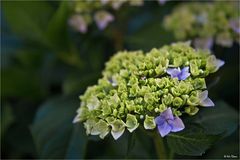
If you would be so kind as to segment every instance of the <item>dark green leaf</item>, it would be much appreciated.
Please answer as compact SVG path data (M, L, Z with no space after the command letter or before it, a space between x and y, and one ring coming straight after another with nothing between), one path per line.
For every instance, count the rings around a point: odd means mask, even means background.
M75 159L84 158L84 153L86 149L87 137L85 135L85 130L82 125L78 124L75 124L72 135L71 139L69 143L68 149L66 155L66 159Z
M13 67L6 69L2 70L2 79L1 92L3 97L26 97L32 99L37 99L41 97L45 94L43 89L40 84L41 83L38 73L34 71L23 68L25 67L20 67L22 68L15 66L17 67Z
M66 48L64 49L68 48L66 47L68 42L67 39L67 23L69 8L69 3L66 1L62 1L59 5L58 9L57 10L54 14L49 23L47 29L47 35L53 46L53 47L62 49Z
M3 135L11 124L13 123L15 119L13 113L11 106L9 104L5 104L7 105L3 106L1 114L1 130L0 134L1 132L1 138Z
M86 143L86 137L84 137L85 133L83 131L80 126L75 125L71 123L75 115L77 107L79 106L77 98L58 97L47 102L41 107L38 111L31 130L32 130L33 137L40 157L43 158L61 158L65 157L72 158L74 157L83 158L84 154L84 150Z
M175 133L172 133L167 136L167 142L170 149L174 152L181 155L187 155L200 156L205 153L205 152L213 143L213 142L217 140L218 136L211 135L207 135L201 127L197 125L188 125L190 126L186 126L186 127L183 131Z
M215 107L207 108L201 108L201 111L195 116L191 118L193 119L188 119L192 122L197 123L203 127L208 134L223 134L224 132L224 136L228 136L229 135L237 128L238 122L238 113L230 106L226 103L222 101L218 101L217 103L216 101Z
M49 18L52 13L52 9L48 2L44 1L4 1L2 7L3 7L4 15L6 19L12 30L24 38L30 39L36 41L44 43L46 43L46 39L44 33L45 28L48 21L48 16Z
M97 78L99 78L99 73L94 73L84 74L84 76L80 75L82 73L80 73L76 75L70 75L67 77L63 83L63 90L64 94L69 95L67 94L82 93L86 88L86 86L92 85L96 83L97 82Z

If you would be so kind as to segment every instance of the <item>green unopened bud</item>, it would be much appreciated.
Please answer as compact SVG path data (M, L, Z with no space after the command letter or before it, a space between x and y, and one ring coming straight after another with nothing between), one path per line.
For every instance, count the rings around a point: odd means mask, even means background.
M200 74L199 65L198 61L194 60L191 60L190 63L190 71L193 76L198 76Z
M143 111L143 106L141 105L136 105L135 108L134 112L136 113L140 113L139 114Z
M183 63L183 59L180 57L176 57L178 58L174 58L173 63L174 67L180 67Z
M199 98L197 96L191 95L187 101L187 104L193 106L197 106L199 102Z
M189 92L193 90L193 88L191 84L192 83L186 82L181 81L177 87L182 96L182 94L189 94Z
M144 101L149 104L153 104L156 100L157 102L157 100L154 95L153 93L148 93L144 95Z
M194 89L206 89L206 85L205 80L204 78L197 78L192 81L192 82Z
M173 100L173 96L170 94L166 94L168 95L164 95L162 99L162 103L163 103L168 106L169 104L170 106Z
M199 110L199 108L195 106L187 106L189 107L185 107L185 112L189 114L190 115L195 115Z
M155 81L156 85L160 88L163 88L164 86L163 80L159 78L156 78Z
M164 112L167 108L167 106L163 104L161 104L160 103L159 108L160 113Z
M118 113L117 109L114 109L112 115L116 117Z
M131 76L129 81L128 84L130 86L137 85L138 87L138 80L136 76Z
M156 123L155 122L154 117L153 117L146 115L144 122L144 128L147 129L154 129L156 127Z
M181 94L179 89L175 87L172 87L170 90L173 95L176 96L180 96Z
M135 84L133 85L132 86L129 91L130 92L129 96L132 97L138 96L137 95L140 89L138 85L136 84Z
M159 66L155 68L155 71L157 75L160 75L164 73L165 69L166 68L163 68L160 64Z
M120 70L120 75L125 78L127 78L129 75L128 71L126 70Z
M182 114L180 111L174 108L173 107L172 111L175 116L181 116Z
M175 97L173 101L173 106L177 107L181 107L184 103L183 104L184 101L179 97Z
M130 112L135 110L135 106L134 101L130 100L132 101L126 101L125 104L126 102L126 107Z

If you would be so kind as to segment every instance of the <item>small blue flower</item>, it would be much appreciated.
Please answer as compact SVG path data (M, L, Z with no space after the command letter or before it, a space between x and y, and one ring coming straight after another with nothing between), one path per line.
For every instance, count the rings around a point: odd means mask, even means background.
M165 110L165 111L160 114L161 115L155 118L155 122L158 128L158 130L161 136L163 137L170 133L171 132L177 132L183 130L185 128L184 124L181 119L177 116L175 117L173 116L171 108L169 106L169 108Z
M168 67L167 72L170 76L171 74L171 78L178 78L178 80L184 80L188 77L190 76L189 69L189 67L185 67L181 70L178 66L178 68L171 69L169 68Z

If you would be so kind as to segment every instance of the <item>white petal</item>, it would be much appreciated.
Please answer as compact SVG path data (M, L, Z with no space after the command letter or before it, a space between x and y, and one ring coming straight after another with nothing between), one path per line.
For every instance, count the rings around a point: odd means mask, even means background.
M225 63L223 60L217 59L216 62L217 68L218 68L222 67Z
M72 123L76 123L80 121L79 115L75 116L75 117L72 122Z
M200 102L204 101L208 96L208 91L206 90L202 92L199 94L199 96Z
M214 106L214 104L211 99L207 97L205 100L200 102L200 105L206 107L210 107Z
M112 129L111 133L114 139L116 140L124 133L125 129L125 127L123 130L116 132L115 133Z

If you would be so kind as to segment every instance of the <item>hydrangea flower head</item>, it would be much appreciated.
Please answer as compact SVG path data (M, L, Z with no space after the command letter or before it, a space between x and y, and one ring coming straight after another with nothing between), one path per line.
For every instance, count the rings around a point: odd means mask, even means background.
M171 132L177 132L185 129L184 124L180 117L183 113L192 116L196 114L203 107L209 107L215 105L208 96L207 86L204 78L217 71L224 63L206 50L196 50L191 47L189 43L180 43L164 46L159 49L153 49L146 53L139 51L133 51L129 52L125 51L119 52L110 59L107 63L102 76L96 85L88 87L85 93L80 97L81 103L76 116L73 121L74 123L83 122L87 135L98 135L102 139L111 134L115 141L126 132L134 132L140 126L147 130L152 130L156 129L163 138Z
M164 25L166 29L172 31L177 39L181 40L194 39L194 45L198 48L205 49L210 49L213 43L214 42L219 45L226 47L231 47L234 41L240 42L239 39L240 26L238 10L237 5L238 7L238 2L234 1L226 3L222 1L214 2L197 2L181 4L176 7L171 14L166 16L164 20Z

